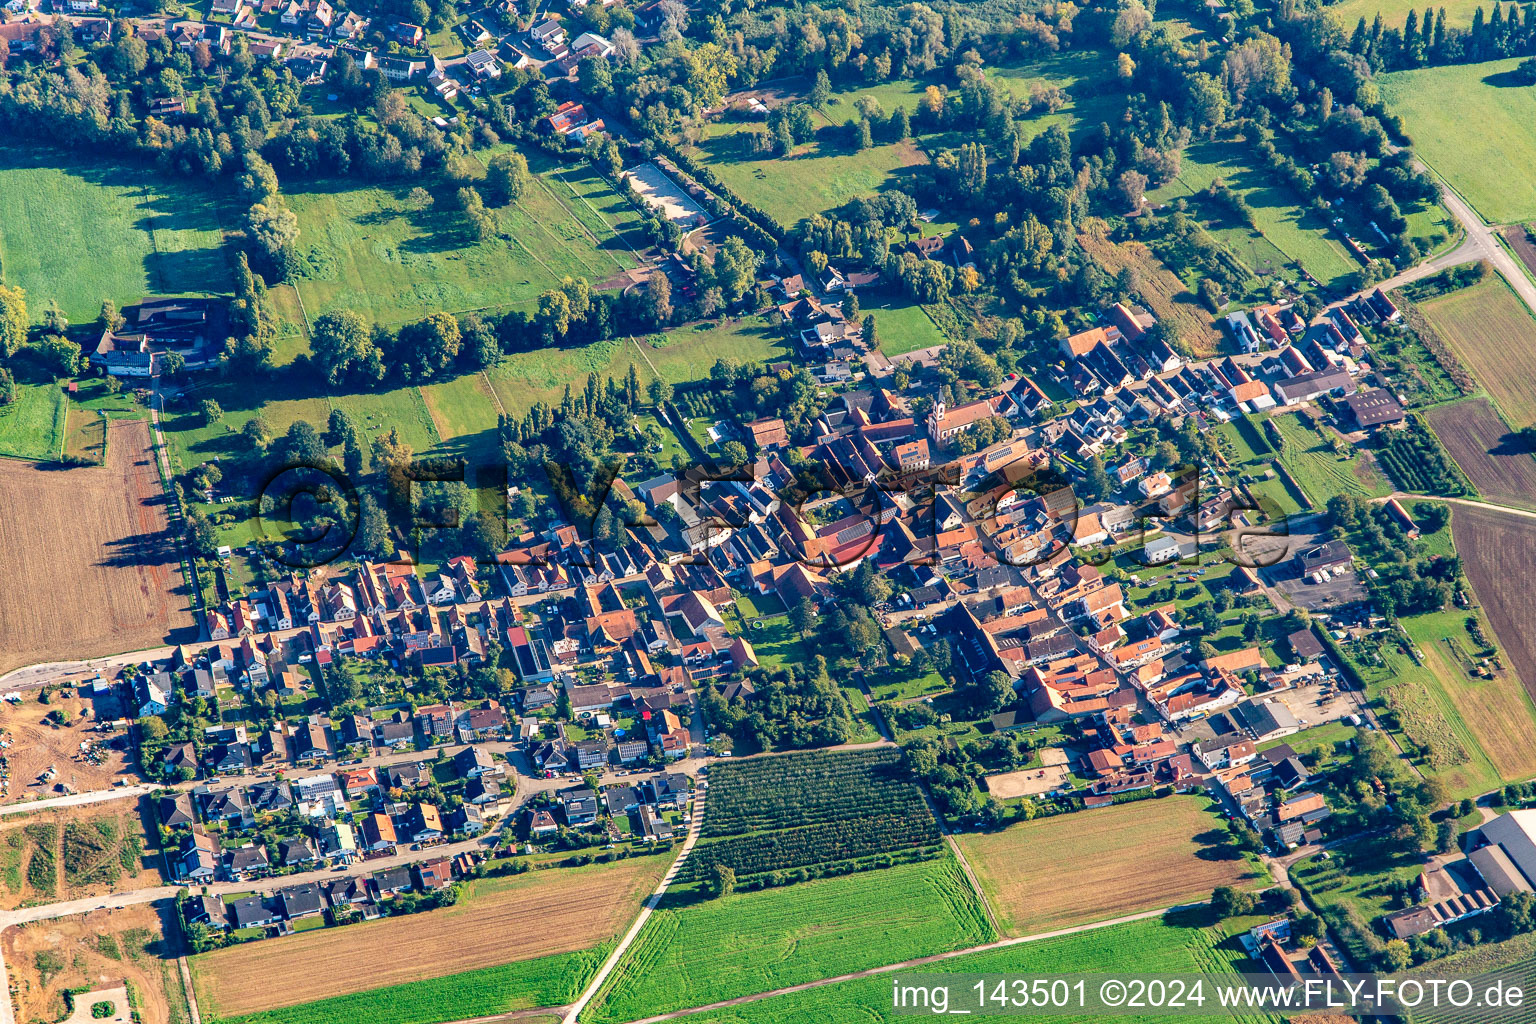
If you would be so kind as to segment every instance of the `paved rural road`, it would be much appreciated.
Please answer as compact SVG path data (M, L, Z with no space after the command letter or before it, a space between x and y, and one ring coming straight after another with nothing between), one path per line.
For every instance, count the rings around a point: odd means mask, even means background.
M689 833L677 857L623 938L579 997L565 1012L561 1024L576 1024L579 1015L600 990L613 970L638 935L690 853L701 833L704 819L704 807L707 790L695 790Z
M653 1024L692 1014L755 1002L772 997L888 973L948 960L963 956L1105 928L1161 916L1185 906L1198 906L1204 904L1188 904L1151 910L1107 920L1039 934L1001 940L986 944L887 965L756 994L680 1010L632 1021L627 1024ZM574 1017L568 1017L562 1024L573 1024Z
M1532 312L1536 315L1536 288L1517 260L1502 244L1494 227L1485 222L1465 200L1445 183L1441 182L1441 200L1463 229L1465 237L1455 249L1410 268L1356 295L1367 294L1378 287L1386 291L1432 275L1449 268L1486 259L1500 272ZM1339 306L1355 296L1330 305Z
M1467 202L1448 186L1442 186L1442 200L1467 233L1467 238L1456 252L1460 253L1469 249L1475 250L1475 258L1489 260L1503 275L1508 283L1520 296L1530 310L1536 315L1536 288L1514 256L1503 246L1494 228L1483 221Z

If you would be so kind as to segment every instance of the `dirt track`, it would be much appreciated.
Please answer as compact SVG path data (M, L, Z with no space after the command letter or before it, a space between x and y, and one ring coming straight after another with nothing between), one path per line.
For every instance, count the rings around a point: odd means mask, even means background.
M107 466L60 469L27 462L0 460L0 493L4 506L0 521L0 609L0 671L37 662L95 656L148 647L196 636L181 578L147 426L144 421L115 421L109 431Z

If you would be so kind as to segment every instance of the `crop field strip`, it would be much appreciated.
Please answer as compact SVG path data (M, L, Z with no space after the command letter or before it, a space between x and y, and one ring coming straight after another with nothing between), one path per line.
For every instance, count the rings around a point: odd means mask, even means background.
M658 909L614 977L591 1016L594 1021L620 1022L850 973L892 962L979 945L997 937L956 861L946 858L726 897Z
M1536 320L1502 278L1495 274L1475 286L1421 303L1420 308L1458 357L1493 398L1504 418L1516 429L1536 423L1536 373L1531 364L1530 353L1536 350Z
M977 974L1042 975L1125 971L1130 950L1137 974L1217 974L1256 969L1231 939L1210 929L1154 918L947 958L915 969L920 974ZM896 1024L914 1019L893 1009L891 995L892 975L884 974L844 981L678 1018L679 1024ZM1048 1017L970 1015L966 1021L1002 1024L1044 1020L1066 1024L1102 1024L1103 1016L1055 1014ZM1219 1021L1228 1024L1282 1024L1279 1017L1265 1013L1217 1014L1181 1018L1195 1023ZM1111 1018L1119 1024L1152 1024L1170 1019L1163 1015L1128 1015Z
M1457 549L1474 590L1506 655L1505 661L1519 676L1528 694L1536 700L1536 608L1530 600L1530 580L1536 577L1536 531L1530 518L1476 507L1458 506L1451 521Z
M1431 411L1429 423L1418 413L1410 414L1405 429L1383 433L1377 438L1376 461L1402 490L1442 496L1460 496L1469 493L1468 478L1474 488L1479 482L1456 457L1456 451L1447 451L1438 435L1443 422L1455 426L1461 417L1443 417L1439 415L1449 409L1466 407L1465 403L1440 408ZM1485 401L1481 401L1481 406L1491 412Z
M455 907L323 930L202 954L192 959L199 1003L206 1018L223 1020L390 987L564 954L582 954L613 940L631 920L668 865L669 855L629 858L610 865L552 869L468 883ZM277 990L262 981L275 976L292 980ZM370 964L367 972L356 970L359 961Z
M230 1017L210 1016L207 1007L200 1004L203 1020L211 1024L355 1024L364 1020L372 1024L435 1024L447 1020L460 1020L508 1014L536 1008L561 1006L573 1002L608 952L605 946L591 950L558 954L360 991L355 993Z

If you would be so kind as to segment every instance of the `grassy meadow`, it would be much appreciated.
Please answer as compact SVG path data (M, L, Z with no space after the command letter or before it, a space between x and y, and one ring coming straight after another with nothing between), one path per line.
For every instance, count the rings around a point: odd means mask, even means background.
M1536 91L1518 85L1511 74L1521 58L1396 72L1378 77L1382 95L1390 109L1402 117L1416 154L1465 198L1489 223L1504 224L1536 218ZM1476 117L1466 117L1468 111L1476 111Z
M1250 269L1261 275L1275 273L1289 277L1285 263L1297 262L1327 287L1338 285L1359 266L1330 234L1324 219L1306 207L1268 169L1249 162L1249 146L1244 142L1228 138L1194 143L1184 152L1178 177L1149 195L1155 203L1193 197L1219 178L1224 181L1254 209L1258 232L1237 224L1223 225L1213 232L1219 240L1228 243Z
M55 383L19 386L19 395L16 401L0 409L0 456L42 461L59 458L66 429L66 401L63 390Z
M957 863L947 858L694 902L657 911L614 975L590 1019L601 1022L620 1022L844 974L905 959L977 945L996 937Z
M1481 0L1449 0L1431 5L1410 0L1343 0L1327 8L1338 24L1348 33L1352 32L1362 17L1370 25L1379 13L1386 28L1402 28L1410 11L1417 11L1422 26L1425 12L1430 7L1444 11L1447 27L1467 28L1472 23L1474 12L1481 6L1486 16L1491 12L1492 3Z
M524 308L566 276L586 278L595 285L635 266L636 214L589 169L568 169L535 161L536 182L515 205L491 207L499 232L485 241L475 241L456 205L456 186L436 182L428 188L431 204L411 200L412 184L359 187L344 181L317 184L288 195L289 204L299 217L302 268L295 284L310 318L333 308L352 308L381 323L397 324L435 312Z
M902 296L882 297L878 303L871 301L866 303L861 296L861 315L871 314L875 317L877 342L880 351L893 361L911 352L945 344L948 339L922 306Z
M1349 494L1360 498L1383 497L1393 492L1392 484L1352 447L1346 447L1347 457L1336 456L1323 434L1305 425L1299 415L1273 414L1269 417L1285 440L1285 448L1279 459L1306 494L1313 508L1322 508L1334 494Z
M881 143L859 153L850 144L845 129L822 125L813 140L798 147L786 157L752 154L751 137L767 132L761 123L719 122L710 124L695 154L707 162L729 188L787 226L813 214L834 208L852 199L873 194L888 186L901 189L904 169L925 165L928 159L914 141Z
M218 195L194 182L167 179L141 167L114 167L47 150L8 145L0 148L0 267L4 283L24 288L33 321L40 321L50 299L55 299L72 323L95 319L104 298L126 306L147 295L229 291L233 278L222 244L221 216L228 216Z
M608 340L577 348L558 348L511 354L485 373L497 398L510 413L521 414L536 401L558 401L567 382L579 387L589 372L622 378L633 364L643 383L656 376L675 384L706 377L716 359L768 362L786 358L790 353L782 334L756 315L683 327L658 335ZM488 423L494 427L494 409Z
M1509 666L1493 679L1478 678L1468 670L1481 648L1467 629L1468 611L1452 609L1443 612L1403 617L1400 622L1412 641L1412 654L1393 644L1380 644L1373 656L1352 655L1366 685L1367 695L1382 713L1386 725L1399 735L1405 748L1416 752L1416 762L1424 772L1442 778L1452 799L1478 795L1536 772L1536 707ZM1475 612L1485 637L1494 635L1484 616Z
M929 85L955 86L952 77L938 73L833 92L820 114L821 125L815 138L784 158L751 154L749 136L766 131L761 121L723 121L711 123L693 153L707 162L730 188L786 225L885 188L901 188L907 169L928 163L926 152L971 141L973 133L931 133L911 141L880 143L861 153L853 149L844 126L858 120L857 102L866 98L875 100L886 115L901 107L914 112ZM1066 102L1058 111L1039 113L1025 121L1026 141L1055 123L1072 131L1096 125L1109 116L1113 96L1105 90L1103 62L1094 50L1072 50L985 69L987 74L1020 98L1028 97L1032 85L1054 84L1066 93ZM799 99L808 83L801 82L797 88L776 88L765 91Z

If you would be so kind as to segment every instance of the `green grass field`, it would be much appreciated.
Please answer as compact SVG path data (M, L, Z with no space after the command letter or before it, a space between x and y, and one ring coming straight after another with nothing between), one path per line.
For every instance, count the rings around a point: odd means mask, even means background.
M765 132L763 125L734 122L710 123L704 138L694 153L708 163L729 188L788 227L814 213L828 210L856 197L872 195L887 186L903 188L903 169L924 165L928 158L912 141L878 144L862 152L853 150L843 129L826 125L818 130L815 140L796 148L788 157L754 156L750 149L750 136Z
M643 383L657 376L675 384L707 377L710 368L719 358L765 362L787 358L791 354L783 335L757 316L680 328L658 336L613 339L581 347L548 349L510 355L486 373L498 398L508 411L520 415L536 401L558 400L566 383L581 384L589 372L622 378L633 363ZM488 422L494 427L495 411L493 407ZM435 384L426 388L430 392L441 387Z
M1357 452L1350 448L1350 457L1340 459L1316 431L1306 428L1297 415L1272 415L1271 419L1287 442L1281 460L1308 497L1313 507L1323 507L1334 494L1349 494L1359 497L1383 497L1393 492L1393 487Z
M1417 649L1416 658L1387 643L1379 646L1380 664L1359 664L1369 697L1390 714L1389 725L1420 752L1420 768L1445 780L1451 800L1481 794L1508 782L1529 777L1536 767L1536 709L1515 676L1508 670L1492 680L1473 677L1464 663L1478 649L1466 627L1467 613L1459 609L1402 618L1401 622ZM1485 620L1484 635L1493 635Z
M536 160L537 180L516 205L492 208L500 233L480 243L470 238L456 205L456 187L440 183L428 188L433 204L418 208L408 198L414 183L388 187L353 187L347 182L333 182L289 195L289 203L299 217L303 268L296 284L311 318L332 308L351 308L382 323L400 323L437 311L499 310L526 306L566 276L583 277L595 285L635 265L632 225L638 216L604 186L591 169L564 169Z
M955 86L952 77L937 73L833 92L821 113L824 124L814 140L801 146L787 158L759 157L749 152L748 137L765 129L761 123L731 121L711 123L693 153L708 162L729 188L788 226L813 213L831 209L855 197L871 195L887 187L904 188L904 169L927 163L926 151L970 141L974 133L957 132L927 135L911 142L878 144L862 153L852 149L843 127L859 118L857 103L864 98L875 99L886 116L901 106L914 112L929 85ZM1110 117L1115 99L1113 89L1105 87L1103 63L1095 52L1085 49L1052 54L1013 64L986 68L987 75L1023 99L1034 84L1054 84L1066 92L1066 102L1057 112L1039 112L1023 121L1025 142L1055 123L1073 132L1091 127ZM955 225L935 224L930 229L946 233Z
M555 1006L573 1002L608 950L600 949L550 956L421 981L384 987L328 999L239 1016L206 1019L212 1024L351 1024L364 1019L376 1024L422 1024L515 1012L531 1008Z
M1017 98L1026 100L1034 84L1053 84L1067 93L1067 103L1055 113L1041 112L1022 122L1025 143L1053 124L1062 124L1070 132L1096 125L1109 116L1115 101L1114 89L1106 88L1102 58L1089 48L1046 53L1014 64L987 66L986 73L990 79L1006 87ZM857 118L857 101L865 97L876 99L887 116L899 106L914 112L929 84L955 85L952 78L937 73L929 77L902 79L833 93L822 113L832 124L845 124ZM968 140L955 135L954 139L942 139L945 146Z
M941 692L948 686L938 671L932 669L920 674L908 670L899 670L892 668L879 673L870 681L872 692L877 700L890 700L911 699Z
M1177 178L1149 195L1155 202L1165 202L1199 193L1219 177L1244 198L1253 209L1266 246L1251 238L1235 247L1240 258L1259 274L1273 268L1284 276L1285 268L1265 266L1274 260L1269 247L1301 265L1326 286L1338 284L1359 267L1338 242L1329 237L1328 226L1318 214L1298 204L1298 197L1285 188L1269 170L1248 161L1249 144L1228 138L1195 143L1185 151ZM1218 236L1230 243L1252 234L1245 228L1229 227Z
M788 614L763 616L747 629L746 636L764 667L774 668L789 664L803 666L809 662L814 652L811 646L790 626Z
M977 945L996 937L958 865L948 858L698 902L657 912L612 977L609 988L591 1014L594 1021L617 1022L761 992L907 959Z
M4 282L25 289L32 319L40 321L50 299L55 299L72 323L96 318L103 298L126 306L148 295L227 291L232 287L231 270L222 246L221 197L193 182L167 179L141 167L114 167L46 150L9 146L0 151L0 265Z
M1227 921L1220 929L1202 926L1204 921L1153 919L977 953L925 965L911 972L898 972L894 977L915 974L1004 974L1014 976L1130 971L1140 974L1219 974L1254 968L1234 938L1227 937L1261 922L1257 917ZM893 1024L912 1019L911 1010L899 1013L892 1007L892 976L883 975L837 983L680 1018L686 1024ZM967 1020L993 1022L1048 1020L1076 1024L1103 1021L1103 1016L1066 1014L1047 1017L972 1015ZM1219 1012L1207 1016L1183 1018L1255 1024L1280 1021L1278 1017L1257 1012L1227 1016ZM1166 1016L1129 1014L1111 1019L1128 1024L1167 1020ZM956 988L969 988L970 980L958 982Z
M1397 72L1379 77L1382 96L1391 110L1401 116L1418 156L1472 204L1483 218L1492 223L1508 223L1536 218L1536 92L1514 82L1511 73L1519 61L1518 57L1500 61Z
M66 399L60 387L52 383L18 387L18 398L10 406L0 407L0 456L37 460L57 459L61 453L66 419Z
M1334 759L1341 744L1346 744L1355 739L1358 729L1343 721L1334 721L1314 726L1292 735L1258 744L1257 748L1260 752L1282 745L1288 745L1300 755L1315 753L1326 761Z
M861 305L861 316L866 313L874 315L876 322L876 334L879 350L892 360L899 361L900 357L914 351L944 344L949 340L921 306L901 296L886 298L881 302Z
M1353 32L1360 18L1364 18L1368 27L1379 13L1384 26L1390 28L1402 28L1409 10L1417 11L1422 26L1427 6L1444 11L1447 26L1464 28L1470 25L1477 7L1483 7L1485 16L1491 12L1492 3L1485 0L1455 0L1429 5L1411 0L1343 0L1327 9L1347 33Z

